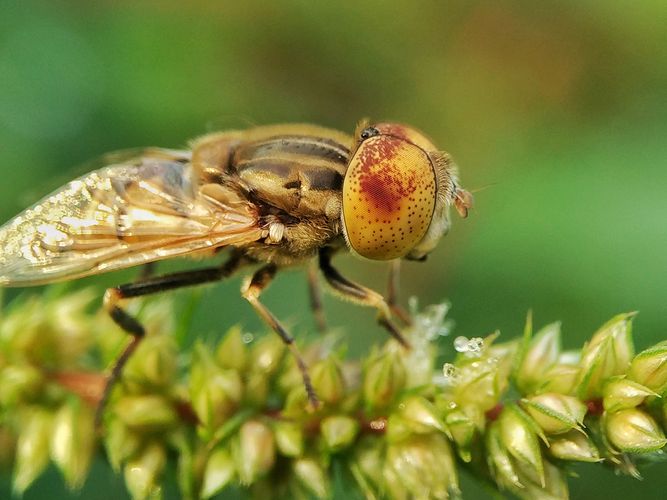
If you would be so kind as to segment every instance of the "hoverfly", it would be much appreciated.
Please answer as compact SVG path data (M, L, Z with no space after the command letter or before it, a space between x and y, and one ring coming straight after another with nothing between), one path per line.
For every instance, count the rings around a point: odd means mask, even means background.
M472 204L472 196L458 185L456 167L448 154L437 149L422 133L408 126L390 123L360 124L353 136L338 131L306 124L268 126L209 134L193 141L189 150L149 149L131 156L116 155L103 167L74 180L20 214L0 228L0 285L13 287L39 285L136 266L178 256L210 256L229 248L229 258L221 265L144 279L106 290L103 305L115 322L132 337L113 366L97 411L99 416L123 367L144 336L144 327L121 307L123 300L178 288L218 281L249 265L259 267L242 285L241 294L290 348L300 368L310 403L317 402L305 365L291 335L260 301L260 295L280 269L316 259L325 279L337 293L355 302L378 309L379 322L399 341L406 344L392 318L394 292L389 299L342 276L331 263L334 253L348 250L364 258L379 260L424 260L449 228L448 208L452 205L464 218ZM311 296L316 307L318 292L311 272Z

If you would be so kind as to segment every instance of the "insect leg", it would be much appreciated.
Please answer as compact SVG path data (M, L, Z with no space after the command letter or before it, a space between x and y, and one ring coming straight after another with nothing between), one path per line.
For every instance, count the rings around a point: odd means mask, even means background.
M317 271L314 265L308 265L307 272L308 284L311 308L316 322L317 328L321 334L327 331L327 326L322 301L322 292L320 284L318 280Z
M307 371L307 367L295 343L294 339L281 324L275 316L258 300L261 293L270 283L273 279L277 271L277 267L273 264L269 264L256 271L254 275L244 283L240 294L250 303L257 313L280 337L290 350L295 359L302 376L303 382L308 398L310 405L314 408L318 407L319 403Z
M243 264L244 258L235 252L222 266L189 271L185 271L148 279L107 289L104 296L104 307L115 323L133 337L115 361L105 385L104 390L96 411L96 425L100 424L103 411L110 396L113 387L120 377L123 368L145 335L145 330L142 324L135 318L127 313L119 304L123 300L180 288L218 281L229 276Z
M387 293L387 302L392 312L406 325L411 325L411 319L408 312L400 305L398 296L399 292L400 276L400 265L401 261L397 259L390 261L389 270L389 275Z
M330 286L344 297L361 305L375 307L378 311L378 321L404 347L409 348L409 344L400 332L396 325L391 320L391 309L389 305L382 295L370 289L353 282L342 276L331 264L332 250L328 248L322 248L319 254L319 262L320 268Z

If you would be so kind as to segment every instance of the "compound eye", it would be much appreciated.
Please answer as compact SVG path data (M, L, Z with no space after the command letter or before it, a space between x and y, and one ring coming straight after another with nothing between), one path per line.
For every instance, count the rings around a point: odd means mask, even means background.
M388 260L404 256L423 239L432 220L436 197L436 181L434 169L428 155L419 147L398 137L380 134L363 141L349 163L343 186L343 213L344 227L348 241L353 250L364 257L377 260Z

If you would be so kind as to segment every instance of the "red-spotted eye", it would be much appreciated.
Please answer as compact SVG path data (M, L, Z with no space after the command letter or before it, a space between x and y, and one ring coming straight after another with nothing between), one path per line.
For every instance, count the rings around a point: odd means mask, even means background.
M351 248L363 257L379 260L388 260L404 256L420 242L425 235L432 219L436 200L436 176L431 160L420 144L410 140L404 135L388 134L382 129L390 125L376 126L380 133L362 141L349 163L343 186L343 216L346 235Z

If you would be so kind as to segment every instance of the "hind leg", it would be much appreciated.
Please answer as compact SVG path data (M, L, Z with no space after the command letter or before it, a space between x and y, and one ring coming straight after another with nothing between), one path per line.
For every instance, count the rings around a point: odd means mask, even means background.
M96 425L100 424L104 410L114 386L121 376L124 367L145 336L145 329L139 321L124 310L120 304L124 300L181 288L219 281L233 274L243 263L243 258L234 253L222 266L175 273L159 277L151 278L107 289L104 298L104 308L116 324L132 337L124 349L114 362L96 410Z

